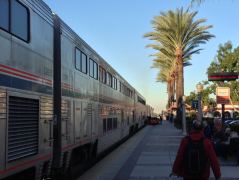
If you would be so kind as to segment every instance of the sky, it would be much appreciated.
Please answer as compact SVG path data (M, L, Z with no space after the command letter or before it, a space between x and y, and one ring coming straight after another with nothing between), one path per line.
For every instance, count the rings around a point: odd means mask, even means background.
M158 71L157 69L151 68L153 58L149 55L156 53L151 49L144 46L153 42L142 36L146 33L153 31L151 21L154 17L160 15L160 12L164 12L178 8L184 7L186 9L190 3L190 0L86 0L44 0L55 13L67 24L103 58L138 91L146 98L146 103L152 106L156 112L160 112L166 108L167 98L167 92L166 85L155 81ZM208 31L216 36L206 44L199 46L204 49L199 54L193 55L191 60L192 66L185 67L184 73L185 95L189 95L191 91L195 91L197 83L203 80L207 80L206 71L210 64L213 60L217 52L219 44L223 44L230 40L236 48L239 42L239 0L207 0L199 6L194 6L193 11L199 11L195 19L204 18L208 19L205 25L212 25L214 27Z

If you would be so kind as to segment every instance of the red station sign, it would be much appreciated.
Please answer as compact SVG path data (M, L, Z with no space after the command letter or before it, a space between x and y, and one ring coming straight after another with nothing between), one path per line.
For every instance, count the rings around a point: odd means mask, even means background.
M211 81L233 81L237 79L238 79L238 73L232 72L220 72L216 73L212 73L208 75L208 80Z
M216 94L217 104L229 104L230 102L230 88L228 87L217 87L216 90Z

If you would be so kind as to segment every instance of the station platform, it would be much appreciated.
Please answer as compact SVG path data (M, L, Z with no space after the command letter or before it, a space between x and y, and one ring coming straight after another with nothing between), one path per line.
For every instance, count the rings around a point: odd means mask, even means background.
M182 131L177 129L170 123L164 120L162 125L147 126L140 131L123 144L116 149L77 179L78 180L164 180L169 179L169 174L171 173L172 165L174 161L180 142L182 138ZM234 159L225 161L219 159L221 167L222 179L227 180L239 180L239 167ZM213 173L211 171L211 178L209 179L214 179Z

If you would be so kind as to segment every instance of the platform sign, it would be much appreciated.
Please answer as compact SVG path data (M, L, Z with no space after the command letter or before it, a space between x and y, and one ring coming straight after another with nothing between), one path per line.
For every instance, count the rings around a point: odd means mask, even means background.
M198 109L198 100L193 100L192 103L192 108L194 109Z
M217 104L229 104L230 102L230 88L228 87L217 87L216 90Z

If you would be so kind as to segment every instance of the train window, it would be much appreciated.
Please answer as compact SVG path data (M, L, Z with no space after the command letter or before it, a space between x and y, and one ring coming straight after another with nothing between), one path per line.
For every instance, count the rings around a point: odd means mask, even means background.
M102 82L103 82L103 69L100 65L99 70L99 81Z
M114 85L115 77L113 75L112 80L112 87L114 90L115 86L114 88L115 83Z
M107 129L106 119L103 119L103 133L106 133Z
M76 48L75 57L76 69L86 74L87 74L87 58L86 54L85 54Z
M105 85L106 81L106 72L104 68L100 66L99 69L99 78L100 82L104 83Z
M94 77L94 61L91 59L90 58L89 65L89 75L92 77Z
M113 78L113 87L116 91L117 89L117 80L114 76Z
M12 0L14 1L11 1L11 29L11 33L24 40L27 41L29 40L29 14L28 9L17 1L16 0Z
M117 129L117 118L113 118L113 129Z
M107 121L107 129L108 131L112 130L112 124L113 126L112 119L113 118L108 118Z
M108 86L109 82L108 83L109 80L109 75L110 74L106 73L106 83Z
M0 21L0 28L2 28L8 31L9 29L9 1L5 0L0 0L0 18L1 16Z
M106 70L104 69L102 69L102 76L103 80L102 78L103 81L102 81L105 85L106 83Z
M109 86L112 87L112 76L113 75L109 74Z
M77 48L76 51L76 58L75 56L76 69L81 71L81 53Z
M87 74L87 56L83 53L81 53L81 71L86 74Z
M89 72L90 76L96 79L98 79L98 65L94 60L90 59L90 66L89 64L90 71L89 69L90 73Z
M94 63L94 78L97 79L98 79L98 65L95 61Z
M111 88L112 86L112 76L108 71L107 74L107 86L108 84Z

